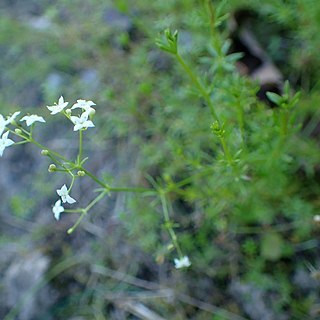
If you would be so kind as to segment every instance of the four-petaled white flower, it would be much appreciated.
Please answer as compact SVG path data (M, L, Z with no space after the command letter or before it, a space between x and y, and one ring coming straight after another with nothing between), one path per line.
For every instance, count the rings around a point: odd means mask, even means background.
M46 122L43 117L36 115L32 115L28 116L24 116L20 121L26 121L27 126L31 126L34 122L44 122L42 123Z
M61 200L57 200L55 204L52 209L55 219L58 220L60 219L60 215L63 211L64 213L64 208L65 207L61 206Z
M97 105L92 101L88 101L79 99L71 108L72 109L79 108L83 109L86 114L91 115L95 113L95 109L90 106Z
M14 141L10 139L8 139L8 137L9 131L8 131L6 132L2 135L2 136L0 140L0 156L2 156L5 149L7 147L15 143L14 142Z
M56 190L57 194L61 197L62 202L64 203L68 202L67 203L71 204L76 202L75 198L74 200L70 195L69 197L68 190L65 184L64 184L61 189Z
M7 124L12 123L17 116L22 112L18 111L16 112L15 112L10 116L7 118L6 122Z
M183 267L188 267L192 264L191 263L189 259L188 256L185 256L179 259L174 259L175 267L176 269L185 268Z
M16 117L20 114L20 111L15 112L12 116L10 116L5 120L3 116L0 113L0 135L2 134L6 126L7 125L13 122Z
M75 116L71 116L70 118L74 125L74 131L77 131L81 129L85 129L89 127L94 127L94 125L92 121L90 120L88 120L88 115L85 111L80 117Z
M68 102L64 102L64 99L62 95L59 99L58 104L54 103L56 104L52 106L47 106L47 107L51 113L53 115L61 112L68 104Z

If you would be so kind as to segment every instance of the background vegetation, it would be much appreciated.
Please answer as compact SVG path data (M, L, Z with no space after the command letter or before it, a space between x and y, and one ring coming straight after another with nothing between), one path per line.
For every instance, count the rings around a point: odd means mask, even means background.
M77 217L65 214L58 223L52 218L51 205L55 198L54 190L64 181L60 175L47 172L48 163L34 147L28 145L7 150L0 163L2 199L1 204L1 282L0 314L3 319L176 319L319 319L319 224L313 219L319 212L319 89L320 4L314 0L276 1L212 1L212 12L207 1L176 0L147 2L143 0L129 1L31 1L25 1L2 1L0 5L0 80L1 114L6 115L16 110L46 115L46 108L62 94L68 102L81 98L97 102L96 129L86 135L85 151L90 157L88 165L92 171L117 185L150 187L155 185L165 190L170 212L183 253L189 256L193 266L184 270L175 270L173 260L178 255L171 247L171 240L166 229L159 200L148 196L125 193L112 194L95 208L72 236L65 234ZM238 12L246 12L245 21L268 56L292 86L283 106L275 106L258 99L259 82L241 74L237 67L243 56L234 52L234 34L229 25ZM221 139L209 129L213 122L207 102L174 56L160 50L155 43L166 27L179 30L179 53L209 93L211 101L225 131L224 138L228 152L221 146ZM54 117L44 131L38 131L43 142L70 155L75 154L73 131ZM85 204L96 186L86 179L74 190ZM291 103L294 92L302 91L299 102Z

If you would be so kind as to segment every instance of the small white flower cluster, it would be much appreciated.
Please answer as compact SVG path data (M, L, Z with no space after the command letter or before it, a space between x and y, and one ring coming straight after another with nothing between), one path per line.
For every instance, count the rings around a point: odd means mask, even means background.
M70 102L65 102L63 96L61 96L58 101L58 105L56 102L53 106L46 106L53 116L54 115L62 112L74 125L74 131L85 130L90 127L94 127L94 125L90 118L95 114L95 109L91 107L95 105L95 102L80 99L69 109L64 110ZM0 114L0 156L2 156L5 148L14 144L15 142L7 137L10 131L14 133L11 129L7 128L8 124L13 124L16 118L21 112L17 111L12 115L5 118L4 116ZM56 190L61 199L57 200L52 210L56 220L60 220L60 214L65 211L65 210L61 203L67 203L71 204L77 201L70 196L66 185L64 184L60 189ZM20 121L25 121L27 126L32 126L36 122L40 122L44 123L46 122L44 118L35 114L27 115L21 118ZM81 108L82 112L79 116L72 115L72 110ZM16 134L21 136L21 129L16 129Z
M69 109L66 110L66 114L70 115L72 112L72 110L79 108L83 110L83 113L79 116L70 116L70 119L74 125L74 131L77 131L82 129L86 129L90 127L94 127L93 121L89 120L89 116L91 116L95 113L95 109L91 107L96 104L95 103L91 101L82 100L80 99ZM56 104L52 106L47 106L47 107L53 116L54 115L61 112L66 108L69 103L70 102L65 102L63 97L62 95L59 99L58 104Z
M71 121L74 125L74 131L84 130L90 127L94 127L93 122L88 118L95 113L95 109L91 107L96 104L93 102L79 99L71 108L66 110L65 114ZM7 126L8 125L13 123L17 116L22 112L18 111L9 116L5 119L3 115L0 114L0 156L2 156L5 148L10 146L14 144L14 141L8 138L9 131L4 132ZM65 102L62 95L59 99L58 104L51 106L47 106L52 115L62 112L67 106L69 102ZM44 118L35 114L27 115L21 118L20 121L25 121L27 126L31 126L36 122L40 122L44 123L46 122ZM78 116L71 115L72 111L78 108L82 109L82 114Z
M176 269L187 268L192 265L191 264L191 263L188 257L189 256L185 256L179 259L174 259L175 267Z
M5 121L4 116L0 114L0 136L1 134L0 143L0 156L2 156L4 151L6 147L8 147L13 144L14 144L14 141L8 138L9 132L10 131L8 131L4 133L3 132L8 124L12 123L15 119L20 113L21 112L15 112L12 116L8 117Z
M7 126L8 125L13 123L18 115L22 112L18 111L5 119L0 113L0 136L1 134L0 143L0 156L2 156L5 149L5 148L10 146L14 144L14 141L8 138L9 132L8 130L4 133L3 133ZM31 126L34 122L38 121L39 122L45 122L45 121L42 117L35 115L31 115L29 116L25 116L19 120L22 121L26 121L27 126Z
M63 203L67 203L72 204L76 202L76 200L69 195L69 192L67 186L64 184L61 188L56 190L57 194L62 198L55 202L55 204L52 209L55 219L58 220L60 219L60 214L65 210L63 206L61 204L61 200Z
M68 106L69 102L63 100L65 99L61 96L58 101L58 103L56 103L52 106L46 106L53 116L54 115L63 112L71 121L74 125L74 131L85 130L90 127L94 127L93 122L88 118L95 114L95 109L91 107L95 105L95 102L80 99L69 109L64 110ZM57 194L61 197L55 204L52 209L55 219L58 220L60 219L60 214L66 210L61 204L61 200L63 204L64 203L74 204L77 201L69 195L69 191L67 188L65 184L64 184L61 189L56 190ZM82 110L82 114L78 116L71 115L73 110L78 108Z

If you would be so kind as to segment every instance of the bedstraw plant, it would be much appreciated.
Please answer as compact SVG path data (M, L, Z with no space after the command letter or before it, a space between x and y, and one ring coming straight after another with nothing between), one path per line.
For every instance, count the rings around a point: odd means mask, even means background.
M246 201L252 183L261 173L257 167L262 159L268 166L263 170L272 171L274 161L289 161L285 151L286 140L296 131L293 122L294 108L298 101L298 94L292 95L288 82L285 83L283 96L268 92L269 99L279 106L271 115L270 111L265 110L266 123L270 132L266 135L271 135L272 151L267 154L255 155L262 141L255 141L255 135L261 130L252 119L251 105L255 100L249 95L256 91L254 85L250 94L245 96L240 87L245 86L246 90L251 89L247 81L236 74L234 63L241 55L228 53L230 42L224 39L217 31L218 26L226 19L227 15L221 13L222 4L215 10L208 0L206 4L211 32L211 37L207 48L209 56L202 61L209 71L205 74L198 75L181 55L179 50L178 31L165 30L162 37L158 38L156 43L159 48L171 55L180 67L181 72L189 79L190 91L196 94L203 102L207 109L202 111L210 117L205 116L209 146L209 151L204 152L191 167L191 174L176 182L168 175L163 174L164 179L155 179L149 176L150 188L138 187L120 187L111 185L85 168L85 162L89 159L83 153L84 136L86 131L94 126L93 119L96 111L94 102L80 99L67 109L69 103L61 96L56 104L46 107L52 116L64 116L73 126L73 130L78 137L78 152L75 159L68 159L63 155L48 148L37 140L33 133L34 126L45 122L49 119L34 114L26 115L19 119L20 111L6 118L1 116L1 132L0 149L1 155L8 146L31 143L41 149L41 154L51 159L48 170L53 173L64 173L70 179L56 189L57 199L52 208L54 219L59 220L62 214L79 213L78 220L66 231L71 235L94 205L113 192L124 192L137 193L158 199L155 204L160 204L163 215L163 225L170 237L170 242L167 246L168 251L175 249L178 255L174 260L176 268L191 266L190 258L182 252L175 229L180 226L174 220L174 207L171 199L181 197L188 202L202 202L202 210L210 212L215 207L212 215L216 217L215 226L221 230L228 230L229 226L237 228L237 222L229 216L230 206L249 205ZM87 176L97 184L96 195L86 207L77 207L77 200L71 195L75 181ZM210 188L212 175L224 177L216 185L215 192ZM238 194L241 198L238 204L234 200ZM17 142L8 137L17 136ZM190 166L190 159L186 159L186 165ZM193 194L188 192L193 184ZM230 74L233 78L234 83L230 83ZM212 217L208 216L204 219L211 221ZM235 110L230 109L231 104ZM223 75L227 80L222 80Z
M82 11L67 1L58 2L77 11L66 19L57 11L49 41L54 50L63 43L64 47L58 54L54 51L43 65L44 70L53 66L71 75L57 89L44 86L45 102L59 98L57 103L28 114L17 111L6 117L0 115L0 156L6 156L7 148L27 143L35 145L47 160L49 174L63 176L63 180L52 188L52 219L56 224L71 223L65 230L70 235L77 232L82 222L99 212L98 202L107 203L113 193L125 193L124 210L116 213L126 231L119 237L131 240L129 244L151 255L159 270L146 263L128 256L126 272L141 278L152 273L150 279L168 284L179 283L178 291L189 292L198 299L240 313L241 295L231 293L233 284L261 290L268 301L273 299L272 308L276 317L307 314L316 298L313 290L307 297L292 280L300 269L309 270L314 278L317 273L317 242L314 236L319 231L319 155L317 142L309 137L318 133L318 84L309 92L313 78L304 70L301 79L296 74L297 60L302 49L304 60L317 76L318 56L309 57L310 52L318 52L316 37L308 37L317 30L312 2L300 0L293 3L245 1L179 1L147 3L136 1L137 12L148 12L143 19L132 17L137 33L133 36L126 31L112 32L96 14L87 19L88 11ZM244 7L258 13L257 33L265 49L270 44L273 62L283 61L279 66L286 79L279 93L266 93L273 105L272 109L256 97L260 83L240 74L237 66L242 53L233 53L228 26L233 11ZM115 140L135 149L134 155L128 154L129 162L135 173L134 182L119 182L90 169L90 161L94 156L86 134L97 132L92 143L101 147L108 138ZM48 146L39 132L58 118L65 120L73 134L75 153L70 157ZM65 84L79 77L78 71L86 68L93 65L102 80L96 94L87 94L83 87L63 89ZM99 252L91 250L98 263L123 267L123 259L107 251L103 242ZM201 303L181 302L175 311L179 318L195 317L201 319ZM282 30L290 28L289 45L294 44L294 53L282 54ZM83 195L78 193L76 183L87 178L97 188ZM103 313L107 304L93 283L92 290ZM275 40L271 42L265 34L270 21L276 23ZM160 310L164 306L165 318L172 318L172 305L156 300ZM167 261L177 269L184 268L187 272L167 272ZM130 16L129 5L116 1L124 12ZM108 279L103 284L105 292L114 290ZM109 238L108 230L103 230L103 241L117 241ZM78 96L82 96L74 104L64 101ZM104 5L99 1L99 11L90 2L89 7L101 12ZM87 300L88 309L94 304L89 293ZM299 93L300 82L307 92ZM191 312L184 304L195 306ZM81 19L89 24L78 26ZM83 36L87 31L89 35L84 43ZM68 33L62 26L68 22ZM19 50L27 53L24 44ZM108 156L99 154L104 162ZM69 303L76 308L71 297ZM90 30L90 20L95 22ZM38 50L40 55L48 50ZM116 49L109 46L109 42L115 45ZM4 18L4 26L10 23ZM97 20L101 26L97 32ZM21 36L18 29L14 35ZM214 294L207 294L213 288Z
M0 114L0 155L2 156L6 148L13 145L18 145L28 143L32 143L41 149L41 155L48 157L52 161L47 170L52 173L59 172L63 173L69 176L70 182L55 191L59 197L52 207L53 216L56 220L60 220L61 213L79 213L79 217L74 224L67 231L68 235L74 232L89 211L94 205L112 192L128 192L143 193L150 196L158 196L161 200L164 218L164 225L170 234L172 241L172 247L176 249L179 257L174 259L175 266L177 269L185 267L189 267L191 263L188 257L184 256L180 248L174 228L174 224L170 218L166 200L166 194L165 190L155 186L155 189L150 189L135 187L113 187L103 180L97 177L85 168L84 164L88 159L88 157L84 157L83 152L84 134L88 128L94 127L93 118L96 111L92 106L96 106L94 102L80 99L69 108L67 108L69 102L64 101L64 97L60 96L58 103L47 107L52 116L61 115L67 118L73 124L73 131L78 133L78 152L75 160L66 159L62 154L48 148L37 140L34 136L34 128L37 122L46 123L46 121L43 117L34 114L30 115L26 115L19 119L18 118L21 112L19 111L5 118ZM77 178L81 178L87 176L90 178L100 187L95 190L97 194L87 206L82 208L74 208L69 205L73 205L78 201L71 196L72 189ZM10 133L19 139L15 142L8 137ZM80 113L76 111L80 108ZM25 125L21 124L25 121Z

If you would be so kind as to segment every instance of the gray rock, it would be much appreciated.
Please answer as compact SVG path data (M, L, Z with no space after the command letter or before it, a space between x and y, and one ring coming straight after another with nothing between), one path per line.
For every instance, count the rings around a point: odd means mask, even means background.
M157 50L151 50L148 55L148 60L151 65L155 71L161 71L165 72L169 71L172 67L173 63L173 59L172 58L169 54L164 52L159 49L155 49Z
M65 80L62 74L61 74L57 72L53 72L49 74L43 86L44 87L46 91L51 92L56 92L54 93L62 92L63 86L64 86L66 81Z
M80 77L83 87L83 91L85 96L91 96L95 94L98 90L100 86L100 78L98 73L97 70L93 69L86 69L81 72Z
M33 29L41 31L47 31L51 29L52 29L53 25L51 21L48 17L44 16L38 16L40 17L34 16L36 17L30 17L27 22L28 25Z
M184 31L183 30L179 32L179 36L178 40L179 48L180 51L189 52L192 50L194 43L192 35L190 32Z
M6 308L11 309L18 306L17 320L32 320L43 310L47 308L52 302L54 300L48 286L41 287L41 283L44 279L45 274L49 266L49 258L38 252L33 252L25 256L21 256L21 255L12 262L4 274L3 280L4 296L4 301L2 301Z
M103 17L103 21L109 26L114 29L121 32L128 32L132 31L133 27L133 24L130 18L124 14L115 9L111 8L108 8L104 13Z
M285 316L280 316L273 313L271 306L267 302L268 300L265 293L260 289L251 284L242 283L239 281L235 281L230 284L229 290L231 294L239 305L241 306L250 319L255 320L283 320L288 318Z
M293 277L293 283L306 293L311 292L309 291L317 290L318 287L319 289L319 283L320 281L312 277L312 273L302 269L298 269L295 273Z

